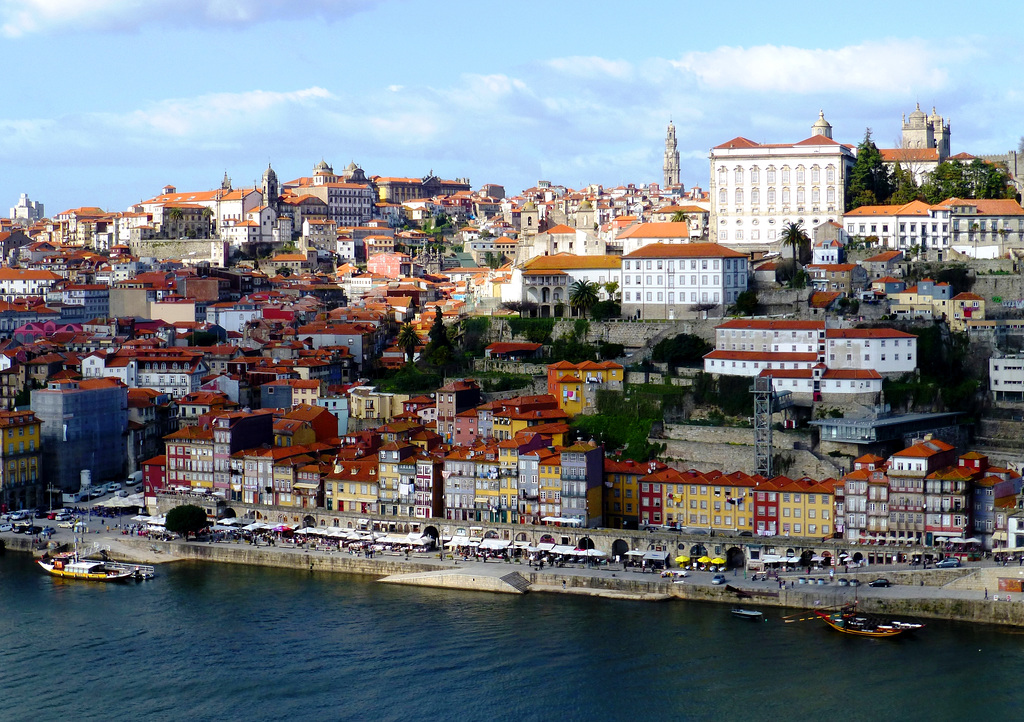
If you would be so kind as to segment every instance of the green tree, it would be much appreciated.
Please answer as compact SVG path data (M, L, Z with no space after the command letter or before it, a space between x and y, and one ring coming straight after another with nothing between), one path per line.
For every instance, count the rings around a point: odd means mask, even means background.
M167 212L167 217L170 227L168 230L169 233L176 231L184 216L182 209L177 207L170 207Z
M885 203L892 194L892 183L889 172L877 147L871 137L871 129L867 128L862 142L858 145L856 161L850 173L846 201L847 211L861 206Z
M196 533L209 526L206 513L202 507L188 504L175 507L166 513L165 528L170 532L179 534L185 537Z
M753 316L756 312L758 305L758 300L755 291L749 290L743 292L738 295L735 302L729 309L729 313L734 315Z
M620 287L619 283L616 281L609 281L604 284L603 287L610 300L619 300L618 296Z
M398 347L404 351L408 362L412 362L415 349L419 342L418 335L411 323L405 323L401 328L397 340Z
M671 217L671 222L688 222L689 219L687 213L684 211L675 211Z
M598 283L582 279L575 282L570 289L569 296L570 306L575 310L582 315L586 315L589 310L599 301L599 288Z
M783 247L790 247L792 250L792 256L795 263L801 253L810 245L810 240L803 227L803 221L790 221L783 226L781 239L780 242Z
M928 202L934 204L950 198L979 199L1004 198L1014 198L1014 192L1010 177L1002 166L975 159L968 164L955 160L947 160L937 166L921 189L924 199Z
M898 161L895 165L892 175L893 192L889 199L889 204L902 205L918 199L922 195L921 190L916 181L912 171L903 167Z

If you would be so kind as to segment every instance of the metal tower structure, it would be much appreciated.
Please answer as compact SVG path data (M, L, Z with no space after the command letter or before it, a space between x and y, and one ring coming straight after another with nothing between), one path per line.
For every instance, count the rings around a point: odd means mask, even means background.
M754 396L754 433L755 473L765 478L772 478L772 413L773 389L771 376L759 376L754 378L754 385L752 389Z

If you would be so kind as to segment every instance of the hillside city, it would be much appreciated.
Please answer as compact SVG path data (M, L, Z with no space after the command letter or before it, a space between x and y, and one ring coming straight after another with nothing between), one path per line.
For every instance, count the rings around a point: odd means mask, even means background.
M859 141L838 142L822 111L804 137L766 144L735 136L710 149L708 177L682 182L675 126L668 123L661 183L571 189L545 180L512 196L497 182L474 187L468 178L382 176L321 161L289 181L268 164L258 185L237 187L228 175L204 189L141 189L142 200L117 213L86 205L47 216L44 204L23 194L0 225L0 511L75 504L113 482L140 494L136 505L153 515L198 498L214 519L227 513L288 525L352 527L373 518L412 533L438 522L678 530L692 533L843 541L852 545L965 545L995 552L1024 550L1024 275L1024 174L1015 151L993 157L953 151L949 121L918 107L900 121L900 148L880 148L867 130Z

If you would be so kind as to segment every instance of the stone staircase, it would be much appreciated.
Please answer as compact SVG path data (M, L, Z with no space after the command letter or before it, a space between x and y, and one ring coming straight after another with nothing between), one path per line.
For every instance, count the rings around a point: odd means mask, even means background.
M1019 579L1024 580L1024 569L1016 564L1009 564L1005 566L985 567L977 569L946 584L943 588L959 590L983 591L987 589L991 595L999 591L998 579L1003 578Z
M524 594L530 590L531 584L529 581L518 572L513 572L501 577L499 579L515 589L519 592Z

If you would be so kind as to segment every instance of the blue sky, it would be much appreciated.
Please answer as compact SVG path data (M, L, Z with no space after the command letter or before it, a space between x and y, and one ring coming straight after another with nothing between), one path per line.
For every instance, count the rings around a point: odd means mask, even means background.
M802 140L822 108L841 142L857 143L870 126L880 147L896 144L901 116L919 104L952 120L952 152L995 153L1015 148L1024 130L1024 99L1013 70L1022 54L1018 31L1024 12L1012 3L976 3L966 13L962 4L866 2L843 6L790 2L518 2L362 0L0 0L0 56L6 101L0 107L0 207L4 212L25 191L51 214L85 204L119 211L171 184L184 191L216 187L226 169L236 186L253 183L270 161L283 180L307 174L322 157L339 169L354 159L370 174L468 176L474 187L496 181L514 193L542 179L571 186L660 181L665 127L670 116L677 125L684 183L707 188L709 148L739 134L764 143Z

